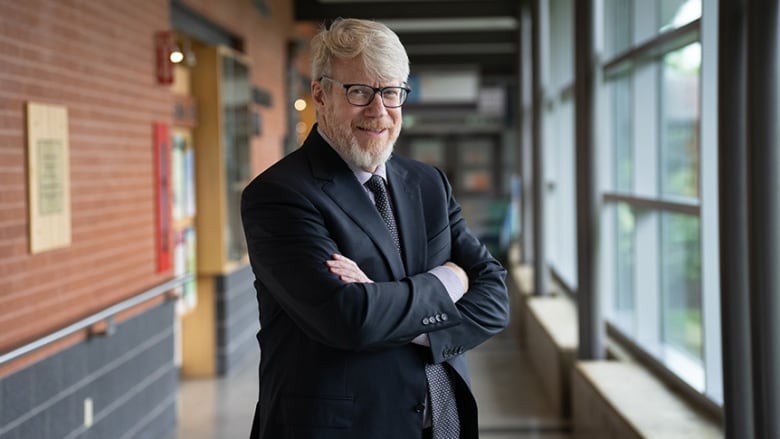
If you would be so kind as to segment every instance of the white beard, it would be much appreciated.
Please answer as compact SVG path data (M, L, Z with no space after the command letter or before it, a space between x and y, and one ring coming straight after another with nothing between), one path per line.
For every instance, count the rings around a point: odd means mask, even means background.
M394 144L400 132L400 127L391 136L387 143L381 142L371 142L363 149L351 131L351 126L345 126L341 124L328 124L331 128L331 133L326 133L334 144L334 148L338 151L342 158L352 166L369 172L388 160L393 151ZM324 122L333 122L329 114L324 114Z
M373 148L366 150L362 149L355 138L351 137L346 150L340 150L346 160L355 167L365 170L374 169L381 164L387 161L393 151L394 142L391 142L381 149Z

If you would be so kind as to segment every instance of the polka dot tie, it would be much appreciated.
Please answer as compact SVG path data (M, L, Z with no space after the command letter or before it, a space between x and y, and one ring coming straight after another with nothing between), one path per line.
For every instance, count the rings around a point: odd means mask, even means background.
M391 234L393 238L396 247L400 252L400 245L399 236L394 215L391 208L388 195L383 178L378 175L373 175L365 184L368 189L374 194L375 205Z
M443 364L427 364L425 370L428 382L428 386L432 416L433 439L458 439L460 436L459 421L454 391L452 387L451 381Z
M460 431L455 395L450 378L442 364L426 364L425 371L428 383L429 400L431 408L433 439L458 439ZM388 195L383 178L377 175L373 175L364 185L374 194L375 205L391 234L396 247L400 252L400 241L395 218L391 208Z

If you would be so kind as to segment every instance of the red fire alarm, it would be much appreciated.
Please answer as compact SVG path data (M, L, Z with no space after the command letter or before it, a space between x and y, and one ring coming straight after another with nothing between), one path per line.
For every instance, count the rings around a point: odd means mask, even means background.
M156 67L158 84L171 84L173 81L173 64L169 58L174 46L174 39L172 31L160 31L155 33Z

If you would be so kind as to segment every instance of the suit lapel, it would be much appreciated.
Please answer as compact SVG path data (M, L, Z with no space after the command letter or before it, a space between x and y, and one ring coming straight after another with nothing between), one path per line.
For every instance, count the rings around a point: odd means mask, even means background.
M402 260L395 246L391 235L384 222L362 186L358 182L351 170L338 155L317 132L315 127L304 144L308 157L313 176L323 181L322 189L370 238L380 250L390 269L394 278L400 279L406 276Z
M426 239L425 232L422 200L419 185L419 180L410 174L391 159L387 163L387 174L395 215L399 230L405 265L410 272L417 272L426 268L424 262L427 256L424 251Z

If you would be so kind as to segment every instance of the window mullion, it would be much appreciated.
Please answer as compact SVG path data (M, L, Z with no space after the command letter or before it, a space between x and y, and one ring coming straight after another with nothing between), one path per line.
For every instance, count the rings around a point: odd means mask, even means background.
M717 137L718 115L718 47L717 38L718 16L718 0L703 0L703 8L707 13L702 15L701 34L702 50L701 105L700 141L699 148L701 160L699 169L700 175L700 217L701 233L700 237L702 261L702 299L705 382L705 394L719 404L723 404L723 384L721 338L720 266L718 162L718 148L707 148L702 145L715 145L719 142Z

